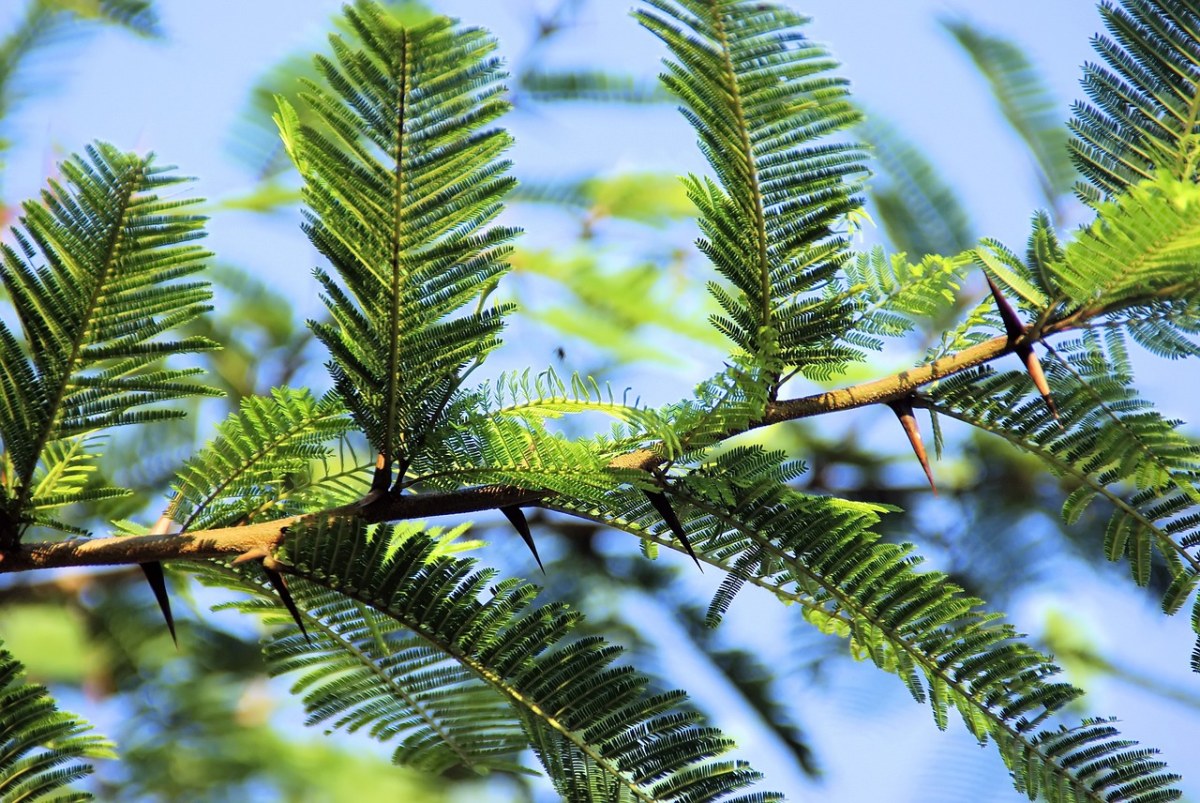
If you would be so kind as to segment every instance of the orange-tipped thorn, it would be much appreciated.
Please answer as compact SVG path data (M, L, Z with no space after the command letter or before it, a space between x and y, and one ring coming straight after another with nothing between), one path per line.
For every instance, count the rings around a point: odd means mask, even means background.
M906 398L887 403L893 411L900 422L914 452L926 476L934 495L938 496L938 493L930 465L910 399Z
M1023 361L1034 385L1056 421L1062 427L1061 421L1055 404L1052 398L1047 380L1038 357L1031 347L1027 345L1016 351Z

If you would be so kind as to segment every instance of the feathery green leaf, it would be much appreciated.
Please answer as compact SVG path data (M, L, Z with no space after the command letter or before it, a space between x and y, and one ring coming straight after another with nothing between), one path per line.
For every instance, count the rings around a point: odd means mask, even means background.
M27 202L12 245L0 247L0 270L26 342L21 344L6 324L0 321L0 385L5 403L0 410L0 435L14 471L6 478L8 530L3 537L15 540L30 523L49 523L31 508L57 506L82 496L66 494L68 487L86 493L78 482L49 487L38 479L39 465L45 475L82 472L93 455L83 450L88 438L101 429L183 416L182 410L161 407L162 402L195 395L215 395L215 391L188 380L202 370L164 367L165 357L213 348L216 344L198 336L173 340L163 337L208 310L209 289L204 282L177 281L202 269L206 253L191 242L201 236L202 217L187 212L194 200L165 200L157 193L182 181L148 158L124 153L100 143L60 166L66 183L52 182L39 203Z
M876 175L868 188L874 213L895 249L919 258L931 255L957 254L971 247L976 239L962 200L921 150L911 143L891 123L869 112L855 132L871 146Z
M1092 187L1081 183L1076 190L1092 203L1122 193L1130 186L1163 171L1186 183L1197 180L1200 160L1200 36L1200 10L1190 0L1122 0L1118 3L1101 2L1099 10L1110 36L1095 36L1091 43L1104 64L1085 64L1082 85L1092 103L1075 103L1070 127L1076 138L1070 142L1073 160Z
M1004 118L1027 146L1038 168L1038 182L1047 207L1054 209L1062 195L1070 191L1076 175L1067 147L1067 133L1062 124L1057 104L1036 68L1017 44L1003 37L983 31L966 21L946 19L941 23L972 60L987 81Z
M614 665L622 650L597 638L568 638L580 616L557 603L534 607L535 587L515 581L494 582L494 571L477 569L471 560L449 556L444 546L414 525L370 528L346 519L292 529L283 554L293 579L290 587L313 636L311 646L296 631L285 632L268 643L267 656L275 672L300 671L296 689L303 692L312 721L353 729L366 728L379 739L402 739L393 759L440 773L455 767L520 771L514 754L526 744L555 740L574 756L568 763L590 762L633 801L776 801L779 795L731 796L760 778L745 762L714 759L730 750L732 742L714 729L701 726L680 692L648 693L649 679L629 667ZM261 595L265 583L248 565L219 570L212 579ZM278 603L253 601L237 607L289 622ZM558 784L564 780L555 761L546 761Z
M328 444L344 435L352 424L337 398L314 399L309 391L279 388L268 397L244 398L239 410L218 426L218 435L180 469L174 486L177 506L172 515L183 529L204 529L303 512L317 505L351 501L365 490L354 476L363 474L363 462L334 458Z
M809 42L798 29L805 19L773 4L744 0L645 0L649 10L636 11L639 22L665 42L675 60L665 62L664 84L683 102L682 112L699 135L699 146L715 172L717 181L692 177L686 181L689 195L699 210L703 239L698 245L733 287L710 286L723 311L711 320L743 352L781 367L790 365L809 377L827 377L861 354L839 337L853 312L849 304L822 295L848 256L847 243L836 229L861 202L854 195L859 177L865 172L860 147L825 140L857 123L859 116L848 100L844 81L827 75L835 65L824 49ZM767 342L773 343L777 353L763 354Z
M90 726L75 716L58 710L45 688L23 681L24 667L0 646L0 799L7 801L45 801L49 803L75 803L94 799L91 794L67 790L68 785L89 775L93 767L82 760L113 757L112 746L105 738L89 733Z
M302 99L321 125L306 125L282 99L278 119L286 147L305 181L306 230L317 249L330 261L341 283L323 270L316 271L333 322L311 324L314 334L331 350L334 384L354 419L384 460L384 473L397 463L402 477L459 384L464 367L496 347L505 306L483 309L482 300L503 271L514 229L491 225L513 180L505 174L510 164L498 158L510 143L507 133L488 126L507 109L494 40L478 29L459 29L443 17L411 28L399 24L378 5L364 0L344 10L351 37L332 36L333 58L316 58L325 86L310 85ZM462 311L473 300L481 305L475 312Z
M1047 778L1043 791L1049 801L1111 801L1133 788L1141 790L1129 800L1147 801L1176 799L1175 779L1151 751L1136 748L1107 731L1074 746L1059 742L1047 750L1055 731L1036 731L1081 693L1054 678L1059 670L988 612L938 572L918 573L910 546L884 543L871 531L883 507L802 494L786 486L798 467L758 447L744 447L720 454L677 475L667 490L701 560L731 571L710 606L710 623L718 621L741 586L748 582L767 588L784 600L799 603L810 624L850 639L851 653L899 676L918 701L930 701L938 726L946 727L948 708L957 709L970 732L982 742L993 739L1010 768L1018 762L1037 779L1013 772L1017 789L1033 793ZM611 525L671 547L670 532L659 525L654 508L637 492L614 491L603 504L586 506L550 502L549 507ZM1080 763L1100 759L1113 770L1107 774L1078 772Z

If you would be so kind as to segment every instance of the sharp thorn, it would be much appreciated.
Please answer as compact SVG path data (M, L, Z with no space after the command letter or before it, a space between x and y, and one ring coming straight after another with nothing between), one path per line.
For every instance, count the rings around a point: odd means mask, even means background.
M1025 334L1025 328L1016 311L1006 298L1002 295L1000 290L990 276L985 272L985 277L996 304L1007 334L1010 340L1015 340Z
M268 561L264 560L262 568L271 584L302 633L310 646L312 642L282 573L276 569L266 565Z
M912 405L910 400L906 398L900 400L889 402L888 405L896 415L927 478L934 496L938 495L937 489Z
M164 618L174 644L178 649L178 643L176 630L167 589L163 567L160 562L149 562L139 564L154 595L161 612Z
M1035 387L1039 393L1061 429L1065 430L1050 392L1050 388L1039 359L1031 346L1025 346L1017 352L1025 364L1028 373Z
M680 542L696 564L703 573L703 568L687 537L680 521L668 499L665 495L659 492L643 491L654 508L664 520L674 535Z
M1025 344L1016 349L1017 355L1022 359L1033 383L1061 429L1065 429L1061 422L1056 406L1051 395L1049 385L1039 360L1031 345ZM1010 341L1016 340L1025 334L1025 328L1011 304L1002 296L998 287L989 275L985 273L985 277L997 306Z
M546 573L539 555L526 518L519 506L506 506L499 508L519 534L531 552L543 574Z

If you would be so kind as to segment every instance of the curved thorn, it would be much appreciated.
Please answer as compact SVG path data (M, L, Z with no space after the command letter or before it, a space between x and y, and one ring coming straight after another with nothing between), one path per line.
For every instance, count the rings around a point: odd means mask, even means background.
M643 491L654 508L664 520L676 538L680 541L699 569L703 572L703 568L686 535L680 521L668 499L665 495L659 492Z
M178 648L178 643L176 630L165 580L165 576L162 564L159 561L139 564L154 595L176 648Z
M907 436L911 446L924 471L934 496L938 495L927 454L914 413L912 404L909 398L888 402L888 406L893 410L900 422Z
M499 508L519 534L531 552L543 574L546 573L538 552L526 518L519 506L507 506Z

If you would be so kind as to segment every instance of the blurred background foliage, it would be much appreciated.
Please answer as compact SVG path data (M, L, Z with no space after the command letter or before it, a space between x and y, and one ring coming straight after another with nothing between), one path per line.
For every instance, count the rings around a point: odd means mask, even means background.
M93 789L102 800L222 801L547 800L546 789L530 778L420 777L389 765L384 751L357 736L331 738L297 726L301 718L283 683L266 678L255 623L207 610L220 599L173 574L181 646L174 648L137 569L53 575L31 574L0 579L0 639L27 665L31 679L49 685L63 705L85 714L117 743L122 760L101 766ZM719 363L725 344L705 321L712 308L693 249L693 212L675 175L640 171L551 176L518 162L521 184L508 218L532 231L513 259L514 272L500 290L521 304L519 330L507 337L515 365L561 366L623 386L688 387L698 362ZM799 480L805 489L895 505L904 511L886 519L889 536L908 541L970 592L1004 609L1072 571L1109 575L1094 541L1099 517L1063 527L1058 509L1070 488L1040 472L1035 461L984 435L952 431L935 471L941 495L933 498L891 413L868 410L832 422L794 423L746 435L803 457L810 470ZM540 512L531 518L546 567L546 592L588 613L587 626L629 646L642 667L675 685L682 671L705 680L700 708L740 711L733 733L744 742L771 743L814 789L821 783L824 753L793 693L797 684L832 687L851 659L802 623L738 609L719 631L704 627L706 598L720 578L698 577L684 561L651 561L602 528ZM201 358L225 396L133 443L114 439L102 469L138 494L75 513L97 531L114 519L155 520L175 469L240 399L289 383L323 386L320 357L287 289L260 277L254 265L217 262L209 272L219 303L194 331L226 346ZM90 31L112 25L130 36L170 39L151 0L24 0L24 9L0 40L0 168L11 143L2 137L24 104L40 103L83 62ZM1003 120L1028 152L1029 168L1056 225L1065 229L1079 211L1071 191L1075 176L1065 150L1064 107L1018 44L955 17L939 23L961 53L960 69L977 74ZM867 206L874 239L913 258L969 249L980 235L957 188L898 126L869 111L859 135L875 148L876 163ZM584 106L611 108L671 103L651 75L628 75L603 62L564 69L552 55L594 0L558 0L529 15L530 43L510 64L515 119L535 124ZM293 217L300 197L271 121L275 94L292 95L312 67L307 49L265 67L228 136L229 154L246 172L248 191L212 202L209 213ZM1046 614L1041 640L1084 688L1108 678L1189 708L1200 727L1200 695L1118 661L1067 610ZM536 568L501 518L478 517L473 535L493 542L479 556L511 575L535 576ZM883 354L877 373L900 370L936 343L950 319L928 321L907 354ZM413 21L438 9L431 3L394 3L395 14ZM985 295L981 281L962 292L956 312L973 308ZM965 753L937 757L961 764L970 779L974 761ZM0 222L18 203L0 187Z

